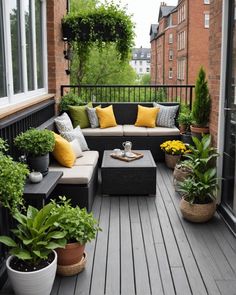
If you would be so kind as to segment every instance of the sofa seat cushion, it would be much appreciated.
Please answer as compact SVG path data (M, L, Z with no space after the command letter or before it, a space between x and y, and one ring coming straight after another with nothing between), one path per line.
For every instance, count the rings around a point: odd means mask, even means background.
M97 128L84 128L82 131L85 137L86 136L123 136L123 127L120 125L118 125L114 127L104 128L105 129Z
M74 166L70 168L66 168L56 164L53 164L49 166L49 171L59 171L63 172L63 175L59 181L60 184L87 184L89 183L91 179L93 174L94 168L93 166Z
M86 151L82 152L83 157L77 158L74 164L74 166L90 166L94 167L96 166L98 161L99 155L98 151Z
M147 128L146 127L148 136L164 136L179 135L180 133L179 129L176 127L171 128L165 127L157 127L153 128Z
M138 127L134 125L123 125L123 132L124 136L146 136L148 135L147 130L147 128L145 127ZM150 129L152 129L151 127Z

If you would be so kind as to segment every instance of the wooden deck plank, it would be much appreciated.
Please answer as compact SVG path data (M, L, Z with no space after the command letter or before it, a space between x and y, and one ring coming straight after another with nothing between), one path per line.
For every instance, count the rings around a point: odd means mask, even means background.
M235 279L234 281L229 281L225 280L223 281L217 281L217 284L219 288L222 295L235 295L236 293L236 283Z
M215 280L221 278L221 275L216 265L211 256L211 254L206 245L203 239L202 234L202 228L208 225L206 224L196 224L188 222L181 218L181 222L188 237L189 242L193 251L197 263L203 280L209 294L213 295L216 294L220 294L218 287ZM181 215L179 208L179 196L175 192L173 186L169 184L172 183L172 174L171 170L167 171L163 165L159 165L158 169L165 172L168 177L165 178L165 182L168 188L171 192L171 197L172 201L177 211L180 217Z
M99 224L102 229L102 231L98 233L97 238L94 261L93 272L91 280L91 288L90 293L96 295L102 295L104 294L105 286L106 274L107 252L107 247L109 228L110 203L110 198L105 196L102 200L101 213L100 220Z
M85 295L89 294L91 279L93 268L94 254L96 247L97 236L96 239L86 244L86 246L85 250L88 256L88 258L85 270L79 274L78 275L76 284L75 289L75 295ZM95 199L92 210L94 216L98 221L99 223L100 219L101 209L102 200L101 196L97 196Z
M111 200L110 218L109 237L108 245L107 260L107 264L106 285L106 289L105 293L107 294L118 295L120 294L120 231L119 208L119 198L115 197L112 197Z
M149 278L148 267L146 259L146 255L143 242L142 232L139 213L137 200L135 197L131 197L130 199L129 197L129 204L131 224L131 231L133 248L134 266L136 293L138 295L147 295L151 294Z
M75 287L77 276L73 276L69 277L65 277L61 278L60 287L57 294L59 295L63 295L65 294L70 295L74 295Z
M206 288L202 281L201 273L200 272L190 245L185 232L182 225L181 220L172 202L171 197L167 188L167 186L164 182L163 177L163 170L162 173L158 173L159 180L158 185L162 195L163 200L165 204L166 210L168 214L177 243L186 273L191 289L194 294L196 293L203 294L207 294ZM164 177L168 177L166 174Z
M164 294L162 284L157 257L157 255L153 239L152 229L151 228L149 212L148 213L146 198L138 198L138 203L140 214L141 223L146 254L150 280L151 293Z
M134 274L133 253L132 248L131 231L130 226L129 209L128 198L124 197L120 198L120 236L121 244L120 242L121 260L121 294L124 295L134 295L135 293Z

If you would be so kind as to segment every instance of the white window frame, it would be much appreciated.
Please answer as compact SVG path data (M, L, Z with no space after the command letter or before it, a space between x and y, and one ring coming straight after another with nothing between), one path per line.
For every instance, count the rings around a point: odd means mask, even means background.
M21 41L20 39L22 54L21 53L22 65L23 92L14 95L13 80L12 61L11 38L10 15L10 1L2 1L3 17L3 26L5 57L6 77L7 93L7 97L0 97L0 107L5 106L9 104L17 104L21 102L46 93L48 92L48 83L47 52L47 36L46 13L46 0L41 0L42 24L43 24L42 31L44 32L43 39L39 42L42 42L42 53L44 62L43 67L43 88L37 89L37 71L36 64L37 66L36 53L36 34L34 29L32 34L33 52L34 74L34 81L33 81L35 90L28 91L27 68L26 47L25 24L25 16L23 12L23 1L20 1L20 19ZM34 1L32 1L32 23L35 28L35 8Z
M177 61L177 79L180 80L184 80L185 78L185 59L181 59Z
M210 26L210 15L207 11L207 13L204 13L204 28L209 28Z
M169 49L169 59L170 61L173 60L173 53L174 55L173 49Z
M210 0L204 0L204 4L209 5L210 4Z
M172 44L173 42L173 33L170 33L169 36L169 44Z
M171 68L169 68L169 79L173 79L173 69Z

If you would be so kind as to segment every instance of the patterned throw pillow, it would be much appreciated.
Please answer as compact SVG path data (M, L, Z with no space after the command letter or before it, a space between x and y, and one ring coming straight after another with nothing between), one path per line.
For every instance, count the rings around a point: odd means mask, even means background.
M96 108L98 107L94 108L86 107L87 112L91 127L92 128L98 128L100 126L99 123L98 117L96 112ZM101 105L97 106L100 107L101 107Z
M155 102L154 101L153 106L158 108L160 109L157 119L156 125L159 126L172 128L175 127L175 120L176 114L178 110L179 106L178 105L174 106L167 106L161 105Z
M69 132L73 131L73 126L70 118L67 113L64 113L60 116L59 116L54 120L58 131L59 133L64 132Z
M70 142L74 140L75 139L77 139L79 143L82 150L83 151L89 150L87 143L82 132L79 125L76 128L69 132L61 132L61 136L66 139L66 140Z

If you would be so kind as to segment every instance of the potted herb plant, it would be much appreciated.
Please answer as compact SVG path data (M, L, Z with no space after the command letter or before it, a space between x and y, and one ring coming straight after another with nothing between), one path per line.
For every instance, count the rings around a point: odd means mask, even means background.
M177 119L178 123L179 123L179 127L181 135L181 141L182 141L187 144L193 144L192 139L192 135L190 130L190 126L192 122L192 116L190 108L188 105L181 105L181 107L179 115Z
M51 212L52 216L59 214L61 217L58 222L58 226L61 231L65 233L65 237L67 241L67 243L64 249L57 249L58 259L58 272L63 275L73 275L77 273L81 270L80 265L82 259L84 254L85 244L95 238L97 230L100 230L95 219L92 214L87 212L86 208L72 207L70 200L67 200L66 197L60 197L60 202L56 204L54 200L50 202L55 205L55 206Z
M203 137L200 141L197 137L193 137L193 139L195 146L190 146L191 153L186 156L192 161L193 167L191 177L185 179L179 183L179 190L182 195L182 199L180 203L180 209L184 218L193 222L204 222L209 220L214 215L216 208L216 195L218 186L217 184L218 180L216 176L217 174L215 165L216 159L218 155L215 150L211 145L211 135L203 135Z
M186 146L182 141L178 140L168 140L170 141L166 141L160 145L161 149L165 152L165 162L168 168L174 169L178 161L180 161L182 155L189 151L188 150Z
M11 248L10 253L12 254L6 261L8 276L11 282L13 289L17 295L49 295L51 291L56 272L57 260L57 253L53 250L56 248L65 246L66 241L64 237L65 233L57 229L56 222L61 218L57 212L53 216L49 215L55 204L48 204L39 211L39 210L31 206L28 207L26 214L20 213L19 209L12 213L13 218L18 222L16 229L12 230L15 237L14 241L10 236L0 236L0 242Z
M206 75L205 71L202 66L199 71L197 81L196 79L195 92L195 98L192 111L192 120L191 131L193 136L198 136L205 133L209 133L209 126L208 128L210 114L211 106L211 100L208 87L208 83L206 79Z
M53 151L55 143L54 135L52 131L46 129L42 130L31 128L25 132L20 134L15 138L14 142L17 148L21 151L25 153L27 158L27 162L29 166L31 171L36 171L40 172L44 175L48 174L49 158L49 152Z
M13 211L19 208L23 205L23 197L22 197L27 175L30 173L25 164L14 161L10 156L4 154L7 150L7 146L5 141L0 138L0 201L1 205Z

